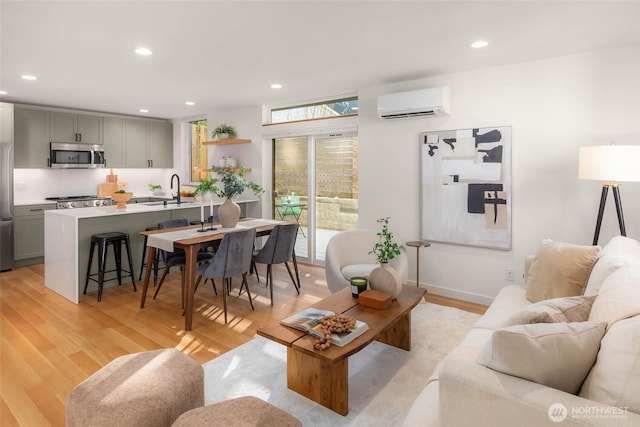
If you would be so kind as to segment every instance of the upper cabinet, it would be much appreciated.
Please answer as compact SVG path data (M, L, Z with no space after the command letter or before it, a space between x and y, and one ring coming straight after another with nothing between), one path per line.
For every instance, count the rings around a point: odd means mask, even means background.
M103 118L100 116L77 114L62 112L56 112L52 111L50 114L50 121L49 138L51 142L67 142L72 143L103 144L102 129Z
M173 167L173 129L171 123L163 121L155 121L132 119L125 119L124 126L125 167L132 168L169 168Z
M13 143L13 104L7 103L0 103L0 143Z
M125 168L125 152L124 127L125 119L118 117L103 117L103 139L106 167L113 168Z
M16 105L14 107L14 168L47 168L49 165L49 115L47 111L42 109L24 107Z
M173 168L173 130L172 123L167 121L140 119L129 116L101 116L54 110L39 107L19 106L15 105L14 110L15 156L14 163L16 168L49 168L49 142L62 142L96 144L104 144L106 166L112 168Z

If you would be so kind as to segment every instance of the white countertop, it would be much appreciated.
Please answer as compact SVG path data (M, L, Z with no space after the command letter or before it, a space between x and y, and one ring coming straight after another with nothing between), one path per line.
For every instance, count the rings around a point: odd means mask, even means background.
M206 207L210 206L211 202L192 201L180 203L180 205L170 203L164 206L162 202L136 203L126 205L126 208L121 209L114 205L110 206L94 207L67 209L47 210L44 215L62 215L72 217L79 219L119 215L133 214L149 212L156 212L166 210L173 210ZM260 201L256 198L238 198L233 201L237 203L250 203ZM220 206L225 200L222 199L213 200L213 206Z

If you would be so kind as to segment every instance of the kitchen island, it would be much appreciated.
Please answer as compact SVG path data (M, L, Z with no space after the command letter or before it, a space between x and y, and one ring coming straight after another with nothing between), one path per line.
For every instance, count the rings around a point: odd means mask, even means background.
M80 301L84 287L92 235L100 233L117 231L129 234L133 262L134 278L136 282L140 273L139 269L141 264L144 239L139 233L148 227L157 226L157 223L173 219L184 218L190 221L200 221L201 215L205 218L217 214L217 208L224 200L213 200L213 213L210 212L211 206L210 202L184 202L179 205L174 202L165 205L161 202L129 204L123 210L113 206L92 207L72 209L49 210L45 212L45 286L76 304ZM247 197L233 200L241 206L242 216L259 214L259 199ZM114 266L114 255L109 248L106 270L112 270ZM90 280L87 297L96 298L95 294L88 294L97 290L97 284ZM92 272L97 272L97 256L94 257ZM117 284L117 281L105 282L105 288ZM126 257L123 250L123 268L127 269ZM131 278L125 277L122 284L130 282Z

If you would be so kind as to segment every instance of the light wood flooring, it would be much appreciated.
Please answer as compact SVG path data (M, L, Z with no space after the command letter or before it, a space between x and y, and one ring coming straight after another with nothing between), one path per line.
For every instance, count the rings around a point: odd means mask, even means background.
M221 297L215 297L210 284L201 285L196 294L192 332L185 332L180 302L180 272L171 272L156 301L152 299L152 288L145 309L139 309L141 291L134 293L130 284L105 289L102 302L98 303L95 294L87 294L77 306L44 287L44 265L40 264L0 273L0 426L65 426L64 404L67 394L76 385L116 357L135 352L171 347L179 349L202 364L252 339L260 327L303 309L329 295L325 281L323 268L300 264L302 286L301 295L297 295L283 266L275 266L274 306L270 306L268 289L264 285L264 266L259 266L261 282L257 282L254 276L249 280L256 310L252 312L245 292L238 298L237 286L229 299L229 322L224 324ZM482 314L487 307L428 294L428 301Z

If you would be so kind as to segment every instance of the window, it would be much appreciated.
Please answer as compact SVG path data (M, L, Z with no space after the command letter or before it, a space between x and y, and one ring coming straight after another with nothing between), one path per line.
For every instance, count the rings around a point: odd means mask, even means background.
M207 120L200 120L196 121L190 122L191 128L191 181L201 181L206 175L205 169L209 168L208 161L207 146L202 144L203 142L208 140Z
M353 115L357 115L358 105L358 100L356 96L350 98L346 98L316 103L275 109L271 109L271 123L281 123L337 117Z

